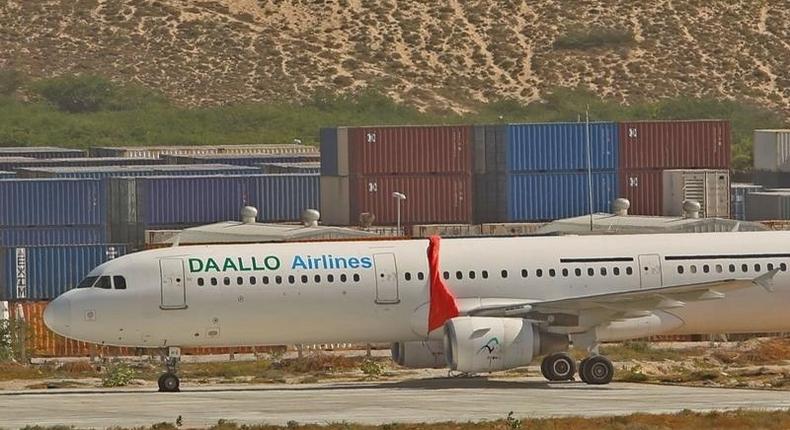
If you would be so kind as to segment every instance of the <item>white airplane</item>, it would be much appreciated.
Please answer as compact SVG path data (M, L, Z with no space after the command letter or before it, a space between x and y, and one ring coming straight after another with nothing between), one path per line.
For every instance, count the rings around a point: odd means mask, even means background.
M565 352L571 344L590 353L578 366L580 379L593 385L610 383L614 372L611 361L597 353L599 343L662 334L761 332L790 331L790 233L778 232L444 239L436 239L190 246L180 246L128 254L98 266L74 289L63 294L47 307L43 318L50 329L66 337L106 345L160 348L167 352L167 371L159 378L160 391L179 391L176 367L181 347L330 343L335 342L392 343L393 360L407 367L447 367L457 372L482 373L528 365L535 356L549 354L542 360L542 374L549 380L573 380L578 364Z

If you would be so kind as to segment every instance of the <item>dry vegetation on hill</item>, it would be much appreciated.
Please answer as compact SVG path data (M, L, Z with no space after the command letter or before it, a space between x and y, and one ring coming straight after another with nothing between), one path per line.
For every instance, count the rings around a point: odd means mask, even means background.
M14 67L33 77L50 77L67 73L92 73L161 90L170 98L189 105L304 99L321 90L348 92L374 87L395 99L423 109L474 110L477 104L510 97L526 102L538 99L549 89L559 86L587 88L604 97L630 102L677 96L737 98L779 110L790 118L790 11L785 0L749 1L659 1L653 2L549 0L540 2L496 1L339 0L318 2L298 1L210 0L7 0L0 3L0 67Z

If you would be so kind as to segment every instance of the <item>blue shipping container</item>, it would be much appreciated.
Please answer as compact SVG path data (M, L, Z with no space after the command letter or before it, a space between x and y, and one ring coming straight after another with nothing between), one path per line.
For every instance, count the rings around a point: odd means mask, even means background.
M23 226L104 225L107 219L107 200L106 185L95 179L2 179L0 183L0 226L6 227L15 226Z
M102 224L95 226L55 226L33 227L0 227L0 246L32 246L55 245L98 244L107 243L109 239L108 228Z
M588 169L586 123L543 123L541 124L510 124L506 126L507 158L507 167L510 172L541 171L562 171ZM617 168L619 143L617 123L611 122L596 122L589 125L589 133L591 164L592 170L608 170Z
M319 207L319 176L315 174L285 174L283 175L253 175L173 177L151 177L134 179L136 183L136 208L122 208L118 213L138 213L137 222L147 226L174 226L188 224L208 223L238 219L242 207L248 205L256 206L259 211L259 221L300 221L302 210ZM126 204L130 200L123 199L120 204Z
M4 171L0 171L0 179L5 179L14 178L16 174L15 172Z
M764 190L762 185L742 183L731 183L731 215L733 219L740 220L747 220L746 199L746 195L752 192L756 192Z
M320 131L321 175L328 176L338 176L338 128L321 128Z
M0 157L22 157L45 158L64 158L85 157L88 153L83 150L72 149L52 147L0 147Z
M73 288L95 267L111 259L126 254L126 245L103 245L50 246L36 247L0 247L0 290L3 300L16 300L20 299L41 300L53 299L64 292Z
M547 173L534 173L512 174L507 176L507 221L537 221L552 220L589 214L589 197L588 176L586 172L551 172ZM609 171L592 172L593 205L593 212L609 212L611 203L617 196L617 176L614 170Z
M97 179L115 177L164 176L220 175L260 174L260 170L254 167L216 164L199 165L164 165L142 166L110 166L74 167L25 168L16 170L18 177L29 178L90 178Z
M80 167L103 166L119 166L142 165L159 165L164 164L164 160L149 158L126 158L118 157L96 158L70 158L40 159L24 157L9 157L11 158L0 157L0 170L15 170L19 168L50 167Z

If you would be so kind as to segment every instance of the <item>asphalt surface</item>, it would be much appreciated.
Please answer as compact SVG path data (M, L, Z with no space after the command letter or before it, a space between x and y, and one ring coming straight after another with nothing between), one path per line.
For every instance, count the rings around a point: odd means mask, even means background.
M519 417L628 415L636 412L671 413L686 409L701 411L733 409L790 409L790 392L687 387L616 383L605 386L591 386L578 382L549 384L537 377L518 380L489 380L482 378L424 379L387 383L351 383L286 385L282 384L184 387L182 393L157 393L151 389L65 390L0 392L0 428L15 428L31 425L64 425L95 428L118 426L128 427L175 421L181 415L184 427L208 426L222 419L248 424L263 423L283 425L290 421L305 423L349 422L374 424L398 422L477 421L503 418L512 410Z

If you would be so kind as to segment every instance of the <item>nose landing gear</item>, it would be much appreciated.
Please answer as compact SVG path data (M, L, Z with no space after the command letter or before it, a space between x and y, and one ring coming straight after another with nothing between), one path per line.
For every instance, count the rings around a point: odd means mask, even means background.
M159 392L180 392L180 381L177 375L177 365L180 360L180 348L176 347L169 347L165 359L166 372L159 377L158 382Z

